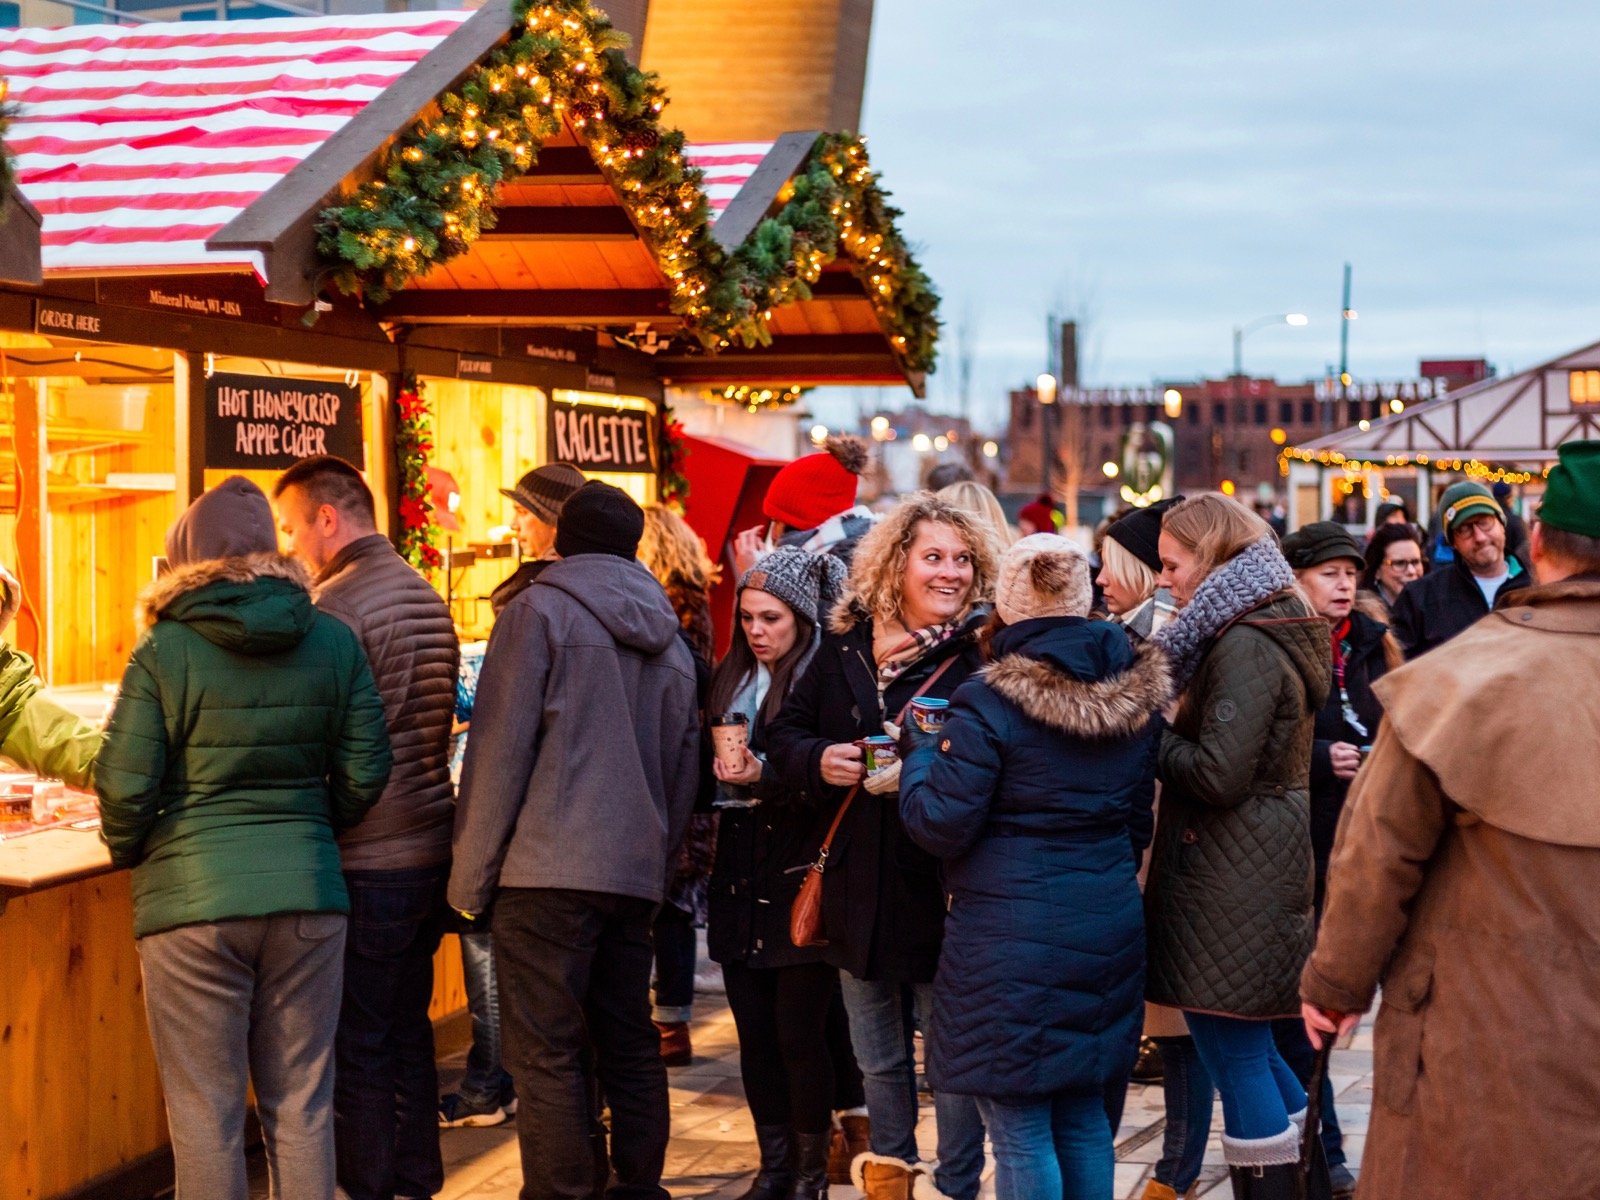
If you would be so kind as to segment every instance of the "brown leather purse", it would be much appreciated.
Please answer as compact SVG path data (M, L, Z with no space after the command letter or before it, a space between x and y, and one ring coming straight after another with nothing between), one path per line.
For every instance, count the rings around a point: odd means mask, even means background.
M832 842L841 822L861 788L859 783L853 787L841 804L820 847L818 858L808 869L791 908L790 919L790 938L795 947L828 945L822 935L822 892L823 876ZM923 686L901 709L895 723L902 726L912 701L922 697L954 661L953 657L945 660L926 681Z

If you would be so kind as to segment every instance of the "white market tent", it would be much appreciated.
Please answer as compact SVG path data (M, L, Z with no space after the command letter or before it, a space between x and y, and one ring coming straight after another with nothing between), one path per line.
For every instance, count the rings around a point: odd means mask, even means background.
M1599 341L1516 374L1477 383L1383 419L1360 424L1284 450L1282 459L1288 473L1293 524L1335 518L1338 495L1365 486L1367 497L1401 495L1424 520L1434 500L1436 478L1442 487L1452 475L1538 486L1557 457L1557 448L1566 441L1600 438L1600 345Z

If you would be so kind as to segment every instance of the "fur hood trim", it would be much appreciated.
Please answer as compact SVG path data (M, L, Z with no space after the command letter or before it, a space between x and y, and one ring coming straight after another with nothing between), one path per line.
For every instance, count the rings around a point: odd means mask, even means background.
M1016 654L1007 655L981 670L980 676L999 696L1018 706L1027 716L1070 735L1091 738L1127 737L1140 733L1174 696L1173 672L1167 655L1150 642L1137 646L1135 662L1127 671L1093 682L1084 682L1068 676L1045 661Z
M309 573L299 561L277 553L258 553L252 555L200 561L169 572L148 585L140 595L135 611L138 628L147 628L154 625L174 602L182 596L217 582L247 583L264 578L281 578L310 591L311 583Z

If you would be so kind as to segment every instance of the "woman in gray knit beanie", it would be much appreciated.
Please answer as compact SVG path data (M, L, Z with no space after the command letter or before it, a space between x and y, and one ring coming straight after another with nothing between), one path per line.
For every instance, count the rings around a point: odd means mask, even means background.
M770 1200L826 1195L834 1110L847 1110L840 1123L862 1150L867 1149L863 1095L841 1020L830 1038L830 1009L839 1008L837 970L824 961L821 947L795 947L788 932L789 913L809 863L816 859L832 813L807 802L802 781L780 778L764 756L765 730L819 644L818 628L843 585L844 567L838 558L789 546L767 555L740 577L733 644L713 676L708 708L713 720L736 714L746 717L751 736L740 767L731 771L717 761L721 821L709 893L708 952L722 966L727 995L738 1028L744 1088L756 1127L761 1167L748 1196Z

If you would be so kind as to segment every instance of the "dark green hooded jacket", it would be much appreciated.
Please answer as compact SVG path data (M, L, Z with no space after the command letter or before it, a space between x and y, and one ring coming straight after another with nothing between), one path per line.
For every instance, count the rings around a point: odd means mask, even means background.
M140 613L149 630L133 650L95 771L106 841L116 866L132 867L136 937L195 923L296 912L348 912L348 901L335 834L358 823L382 793L392 762L383 709L362 646L345 624L314 609L304 569L276 553L198 562L162 578L144 597Z

